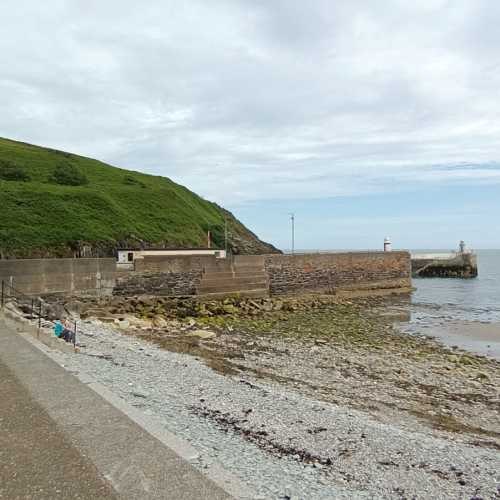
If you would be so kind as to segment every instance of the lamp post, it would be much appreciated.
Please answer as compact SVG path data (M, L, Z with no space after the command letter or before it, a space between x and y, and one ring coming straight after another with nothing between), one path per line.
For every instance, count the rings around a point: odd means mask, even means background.
M228 233L227 220L227 216L225 216L224 221L224 229L225 247L225 252L227 258L228 246Z
M291 252L293 256L294 254L294 249L295 245L294 238L295 240L294 230L294 226L295 218L294 213L290 213L291 227L291 231L292 241Z

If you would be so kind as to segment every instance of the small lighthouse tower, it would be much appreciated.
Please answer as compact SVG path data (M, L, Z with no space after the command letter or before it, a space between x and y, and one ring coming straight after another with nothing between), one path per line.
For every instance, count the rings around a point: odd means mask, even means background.
M385 237L387 238L384 238L384 252L388 252L392 251L392 244L389 237Z

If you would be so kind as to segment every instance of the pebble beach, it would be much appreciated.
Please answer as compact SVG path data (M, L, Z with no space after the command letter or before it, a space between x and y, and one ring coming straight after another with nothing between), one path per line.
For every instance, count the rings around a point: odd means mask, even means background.
M313 306L303 303L281 304L277 312L269 299L259 304L260 313L238 313L235 304L224 305L233 314L205 314L184 318L144 315L148 307L158 310L158 304L137 303L135 313L124 313L119 301L108 307L108 318L84 314L79 324L80 353L57 353L58 359L70 372L85 372L144 413L159 417L166 429L189 441L200 453L193 463L203 471L220 465L253 489L257 498L484 498L499 498L500 424L500 362L444 346L424 336L406 335L394 328L387 311L380 317L381 304L321 301L313 298ZM101 316L107 308L99 304Z

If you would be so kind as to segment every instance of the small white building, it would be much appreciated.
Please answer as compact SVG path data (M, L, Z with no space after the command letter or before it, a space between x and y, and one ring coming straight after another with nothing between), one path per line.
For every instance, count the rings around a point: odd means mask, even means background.
M125 269L133 266L134 261L145 256L180 256L203 255L213 255L217 258L226 258L226 251L214 248L188 248L186 249L118 249L118 267Z

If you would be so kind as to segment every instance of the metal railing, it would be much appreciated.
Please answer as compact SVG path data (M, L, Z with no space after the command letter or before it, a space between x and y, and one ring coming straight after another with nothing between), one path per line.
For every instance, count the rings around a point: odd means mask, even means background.
M0 308L4 307L8 301L14 299L17 303L22 305L21 309L28 314L31 321L36 320L38 331L42 328L42 320L49 324L53 330L56 324L56 323L47 317L47 309L40 297L29 296L15 288L11 283L3 280L1 281L0 300ZM69 329L71 336L71 341L74 348L76 348L77 326L77 322L72 320L73 326L73 330Z

